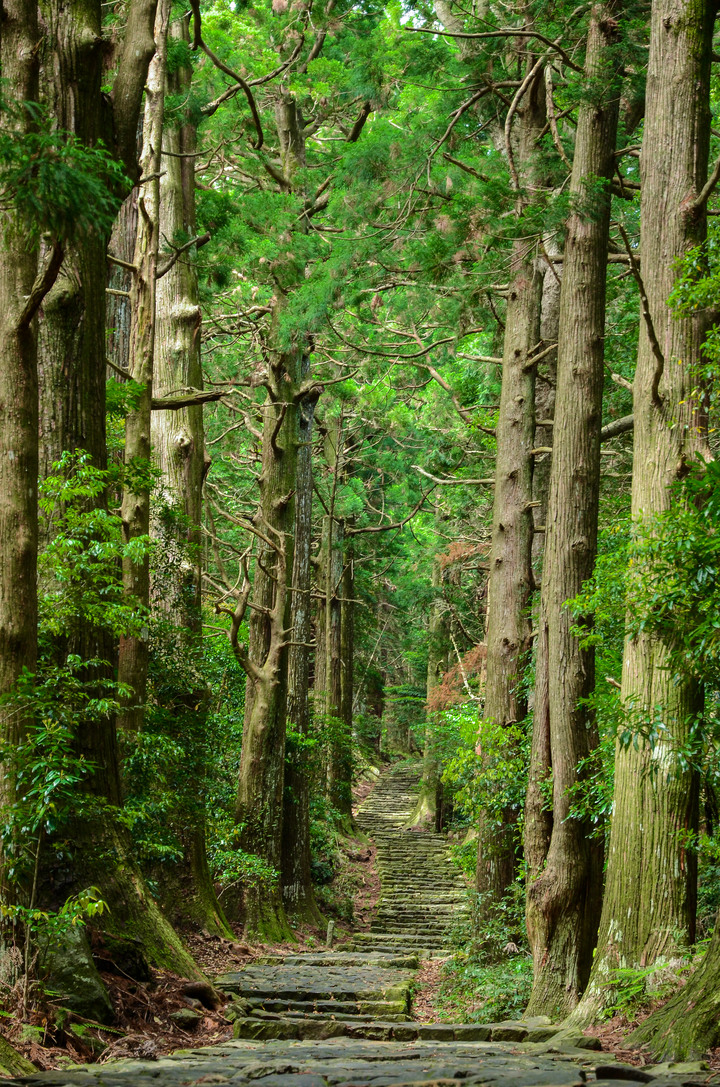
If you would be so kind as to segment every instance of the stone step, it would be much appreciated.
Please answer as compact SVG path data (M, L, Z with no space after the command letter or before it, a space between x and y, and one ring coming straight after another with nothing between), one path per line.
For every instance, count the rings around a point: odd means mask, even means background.
M417 959L411 955L400 955L396 953L382 953L374 951L361 952L357 951L330 951L328 952L311 952L265 955L253 960L254 965L315 966L377 966L402 968L410 970L416 969L418 965Z
M405 1001L373 1001L327 1000L300 1001L253 997L243 997L244 1001L252 1008L252 1014L257 1016L260 1011L277 1014L296 1013L300 1015L348 1016L366 1018L383 1018L390 1015L407 1014L407 1007Z

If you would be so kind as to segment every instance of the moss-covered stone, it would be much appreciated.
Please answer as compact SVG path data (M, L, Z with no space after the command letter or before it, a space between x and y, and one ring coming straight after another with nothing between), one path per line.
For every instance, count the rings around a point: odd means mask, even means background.
M45 981L46 987L60 994L62 1004L83 1018L97 1022L111 1024L114 1019L114 1011L106 988L95 965L89 941L81 928L72 927L60 936L43 936L39 950L39 970Z
M5 1039L0 1036L0 1070L4 1075L13 1076L33 1075L37 1070L34 1065L15 1050Z

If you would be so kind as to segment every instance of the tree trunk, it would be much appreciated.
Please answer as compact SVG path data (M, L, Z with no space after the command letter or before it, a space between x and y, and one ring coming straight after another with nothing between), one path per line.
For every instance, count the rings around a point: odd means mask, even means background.
M482 734L499 725L504 729L518 724L524 719L527 707L523 678L531 643L531 629L528 605L533 586L532 560L533 520L532 493L533 477L532 454L535 423L535 385L533 353L537 351L540 333L543 282L534 241L521 237L514 243L504 339L501 396L496 433L497 445L490 568L488 577L487 642L487 673L484 708L478 744L478 757L485 763L493 756ZM479 921L491 916L509 888L514 878L518 812L507 807L500 815L483 810L480 821L476 873ZM515 128L514 149L518 171L524 183L537 182L537 143L545 122L545 95L542 71L538 71L525 95ZM517 213L521 218L526 201L518 198Z
M428 628L428 659L426 685L427 717L423 753L423 769L417 805L407 826L429 825L435 827L438 804L438 795L441 790L440 774L441 768L436 749L435 729L436 725L436 712L431 708L434 692L441 682L447 663L447 629L445 605L442 596L442 570L438 558L433 561L432 576L432 585L434 596L431 606Z
M150 536L150 500L151 410L156 322L156 283L160 230L160 177L164 114L167 43L170 12L169 0L159 0L156 16L155 33L156 53L149 67L145 102L140 170L147 179L139 188L137 203L138 213L133 262L135 266L130 291L129 375L141 388L135 405L126 415L124 459L126 478L123 484L121 515L124 545ZM119 728L136 733L142 726L147 690L149 647L147 634L121 636L118 663L118 682L130 689L118 719ZM147 612L150 604L150 560L148 551L138 562L124 556L122 566L125 599L131 607Z
M552 830L552 812L547 800L547 781L551 772L548 653L548 635L546 619L539 601L537 608L535 651L535 684L532 703L533 726L527 790L525 804L524 852L527 875L525 884L530 885L542 870L548 852ZM545 357L535 370L535 403L536 421L534 443L536 448L552 447L557 373L557 344L559 329L561 264L546 265L543 277L543 286L540 353ZM533 478L534 528L532 551L536 587L541 581L537 575L543 561L552 453L542 453L534 458ZM547 240L546 251L551 258L557 253L557 247Z
M25 226L11 210L4 210L0 219L0 248L4 256L0 266L0 474L0 695L8 696L24 671L35 674L37 661L38 441L38 399L36 306L27 307L39 267L38 246L29 241ZM4 6L0 50L0 75L8 105L16 106L17 114L4 113L3 123L11 127L19 139L32 133L32 115L24 104L38 101L38 33L37 8L20 0L12 0ZM23 722L10 703L0 708L0 727L3 743L14 746L22 736ZM0 803L12 806L15 785L6 767L0 775ZM2 873L0 880L6 900L13 893Z
M160 865L157 878L165 911L181 928L189 925L225 937L231 933L216 897L207 861L204 783L210 753L207 732L207 688L202 672L201 547L202 489L207 468L202 405L192 405L172 411L147 411L142 425L151 427L154 465L160 470L161 500L153 510L152 533L160 545L152 587L153 608L165 618L167 628L161 635L173 648L163 647L171 666L163 668L156 682L156 696L164 710L175 709L171 716L179 732L173 738L182 755L175 806L168 818L182 851L179 860ZM145 377L158 398L181 389L202 389L200 314L197 273L191 251L162 272L173 251L162 253L156 291L157 297L154 373ZM171 242L196 235L194 170L196 141L196 127L190 122L183 126L167 126L162 136L159 236ZM167 76L169 93L188 93L191 73L182 67ZM170 38L188 42L188 18L171 23Z
M316 397L307 397L299 405L298 420L293 570L292 575L291 623L292 641L288 651L287 723L296 736L288 739L286 751L282 831L281 882L284 907L292 920L320 927L324 926L324 920L317 906L312 885L311 870L309 811L311 759L302 743L308 738L310 725L309 680L311 625L311 592L312 498L313 494L312 443ZM302 359L300 379L304 380L309 372L309 355Z
M696 450L705 448L706 422L698 393L702 346L709 321L704 310L685 318L676 318L666 303L677 277L677 261L706 238L705 204L693 204L706 181L710 130L709 91L711 39L715 8L704 0L689 5L681 11L668 0L655 0L653 4L642 161L641 272L662 364L648 334L648 321L641 321L634 391L634 433L632 517L646 526L671 505L670 485L681 477ZM612 997L611 984L614 969L644 967L694 941L696 898L696 858L688 843L698 826L698 779L680 755L688 743L690 723L701 707L701 694L695 681L675 676L662 639L644 633L625 642L621 696L633 731L661 720L667 732L652 748L647 742L616 747L614 815L611 828L606 889L597 951L588 992L576 1014L577 1022L593 1021ZM660 1050L685 1049L680 1036L688 1021L683 1013ZM702 1009L693 1020L699 1038ZM649 1021L643 1037L650 1039L653 1029Z
M323 533L327 535L327 550L329 558L326 568L325 600L326 614L326 725L329 734L327 784L328 799L340 818L343 828L349 830L352 820L351 799L352 734L347 729L343 716L342 617L341 588L343 568L345 528L344 521L327 516L323 521Z
M45 475L64 450L86 449L96 467L103 469L106 462L105 417L105 326L106 238L94 233L70 248L62 272L43 305L38 344L40 392L41 475ZM51 0L42 11L47 25L54 29L43 58L45 100L55 124L91 147L104 137L131 176L137 176L136 133L147 70L154 51L153 29L156 4L151 0L133 0L128 11L126 35L116 75L112 103L102 90L104 47L100 3L95 0L80 8ZM71 864L66 852L49 862L45 879L48 904L57 908L71 893L95 884L109 907L106 924L118 932L130 934L142 941L152 961L183 974L198 974L197 967L150 896L132 860L127 835L111 812L120 802L119 758L115 719L106 716L79 730L76 750L95 767L86 784L87 791L99 801L96 820L77 820L69 830L75 845ZM112 662L114 647L109 632L89 626L70 648L84 658Z
M591 14L585 61L585 77L591 87L605 81L597 99L580 106L570 191L578 206L568 219L560 307L557 373L557 397L541 603L548 639L550 741L553 782L553 826L545 868L527 889L527 925L534 963L534 981L528 1012L562 1018L577 1004L589 975L601 901L603 851L601 842L590 839L591 821L568 817L572 799L568 792L584 778L580 764L597 744L596 724L583 701L594 687L594 650L581 648L579 639L571 633L573 620L565 604L592 574L596 552L600 467L600 435L604 373L604 338L607 249L610 212L610 194L593 197L593 215L582 209L597 178L612 179L619 106L619 36L615 17L620 4L596 4Z
M274 325L265 382L267 397L264 408L261 476L261 507L255 521L258 544L253 590L249 653L244 662L249 669L236 815L240 831L240 845L246 852L258 855L280 875L282 860L282 830L288 666L286 631L290 625L290 596L287 578L294 568L293 541L298 451L298 416L305 346L295 345L290 351L280 347L278 324ZM242 908L247 928L269 939L293 938L286 919L279 879L271 888L249 887L244 890ZM292 192L297 172L305 167L305 139L297 105L292 95L283 93L274 108L285 190ZM278 291L275 298L276 320L281 309L283 293L290 293L299 275L303 274L292 257L288 266L276 274L288 277L282 292Z
M629 1037L628 1042L634 1046L645 1046L654 1061L681 1061L699 1059L720 1044L720 926L717 922L709 948L698 969L689 978L686 985L668 1002L650 1015Z
M279 880L281 866L287 684L287 649L285 635L290 619L287 586L287 570L293 568L292 533L295 518L293 497L296 480L297 445L296 441L295 356L281 353L272 358L267 373L268 396L264 408L262 455L260 482L262 504L254 523L259 537L255 567L252 611L249 623L249 671L236 810L240 848L261 858L278 873L271 887L250 886L243 889L241 912L247 930L273 942L291 936L286 920Z

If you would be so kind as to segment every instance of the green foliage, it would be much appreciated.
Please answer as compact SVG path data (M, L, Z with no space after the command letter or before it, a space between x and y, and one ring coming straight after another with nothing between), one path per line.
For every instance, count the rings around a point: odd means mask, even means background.
M526 954L513 954L503 961L489 965L466 953L457 954L444 965L438 1003L441 1018L452 1021L483 1023L489 1023L520 1018L527 1005L532 985L532 961Z
M118 164L101 145L88 147L70 133L53 130L48 114L37 104L27 102L17 106L0 97L0 211L15 211L29 237L36 238L46 234L61 242L77 240L94 233L102 235L109 232L124 193L131 187ZM30 119L33 131L25 132L26 116Z
M107 510L102 500L110 485L119 482L119 471L98 470L86 452L64 453L40 488L39 499L42 533L49 542L39 557L39 575L43 589L39 601L41 636L44 645L62 639L80 638L89 629L102 630L116 637L137 632L147 623L147 617L125 600L119 564L124 556L140 563L150 547L149 537L138 537L125 544L122 539L120 515Z
M701 678L710 689L720 690L720 536L717 528L720 516L720 464L699 458L690 467L689 474L674 487L672 504L667 512L637 526L632 553L632 605L631 634L646 631L661 638L671 651L672 665L685 674Z
M628 968L619 968L613 971L610 980L606 983L612 994L612 1002L603 1010L603 1016L608 1019L615 1015L621 1015L631 1021L635 1019L640 1011L654 1001L666 999L680 987L684 978L694 965L691 956L681 959L675 959L669 962L660 959L648 967Z

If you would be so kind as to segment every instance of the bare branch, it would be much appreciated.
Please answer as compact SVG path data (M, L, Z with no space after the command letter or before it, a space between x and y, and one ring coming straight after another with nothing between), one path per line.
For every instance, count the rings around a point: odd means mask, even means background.
M134 264L123 260L107 252L106 256L108 261L120 267L133 272L137 272L137 266Z
M167 274L182 254L196 245L198 249L210 241L211 234L207 233L193 238L179 247L170 246L173 250L172 255L165 260L159 267L156 273L156 280L160 279Z
M662 399L659 394L659 386L664 370L665 360L656 335L649 306L649 302L637 261L631 247L627 233L622 225L617 223L630 260L630 267L637 284L641 300L641 307L648 337L655 360L655 368L651 388L652 403L657 407L662 406Z
M630 431L634 429L634 415L630 415L619 418L601 428L600 441L605 442Z
M690 208L693 212L698 212L703 210L710 196L720 180L720 159L719 157L706 183L697 198L691 203Z
M422 475L434 482L437 486L458 485L495 485L495 478L464 479L454 478L443 478L433 475L416 464L411 466Z
M199 36L199 11L198 0L193 0L194 4L193 10L195 14L197 44L194 48L200 47L213 63L217 67L235 81L245 94L257 133L257 140L253 142L253 146L257 151L263 146L264 137L257 107L250 85L241 76L226 65L202 40Z
M435 488L434 486L423 495L410 514L401 520L388 525L354 528L346 527L346 535L356 535L368 533L377 533L392 530L400 529L414 517L422 507L429 496Z
M152 398L151 405L152 410L168 410L172 411L218 401L225 395L224 391L217 391L193 390L185 394L172 396Z
M540 41L558 53L569 67L582 74L583 70L581 66L577 65L560 45L558 40L553 41L539 33L528 29L505 28L492 31L479 33L451 32L443 30L435 30L424 28L417 28L407 26L403 29L413 32L426 33L445 37L465 39L487 39L501 37L509 37L532 38Z
M552 66L548 64L545 69L546 99L546 110L554 144L562 160L568 169L572 170L572 165L567 157L560 138L554 106L553 89Z
M39 269L32 287L19 318L18 327L23 329L29 326L36 314L43 300L54 284L60 269L64 256L64 251L59 242L55 242L46 255L42 265Z

